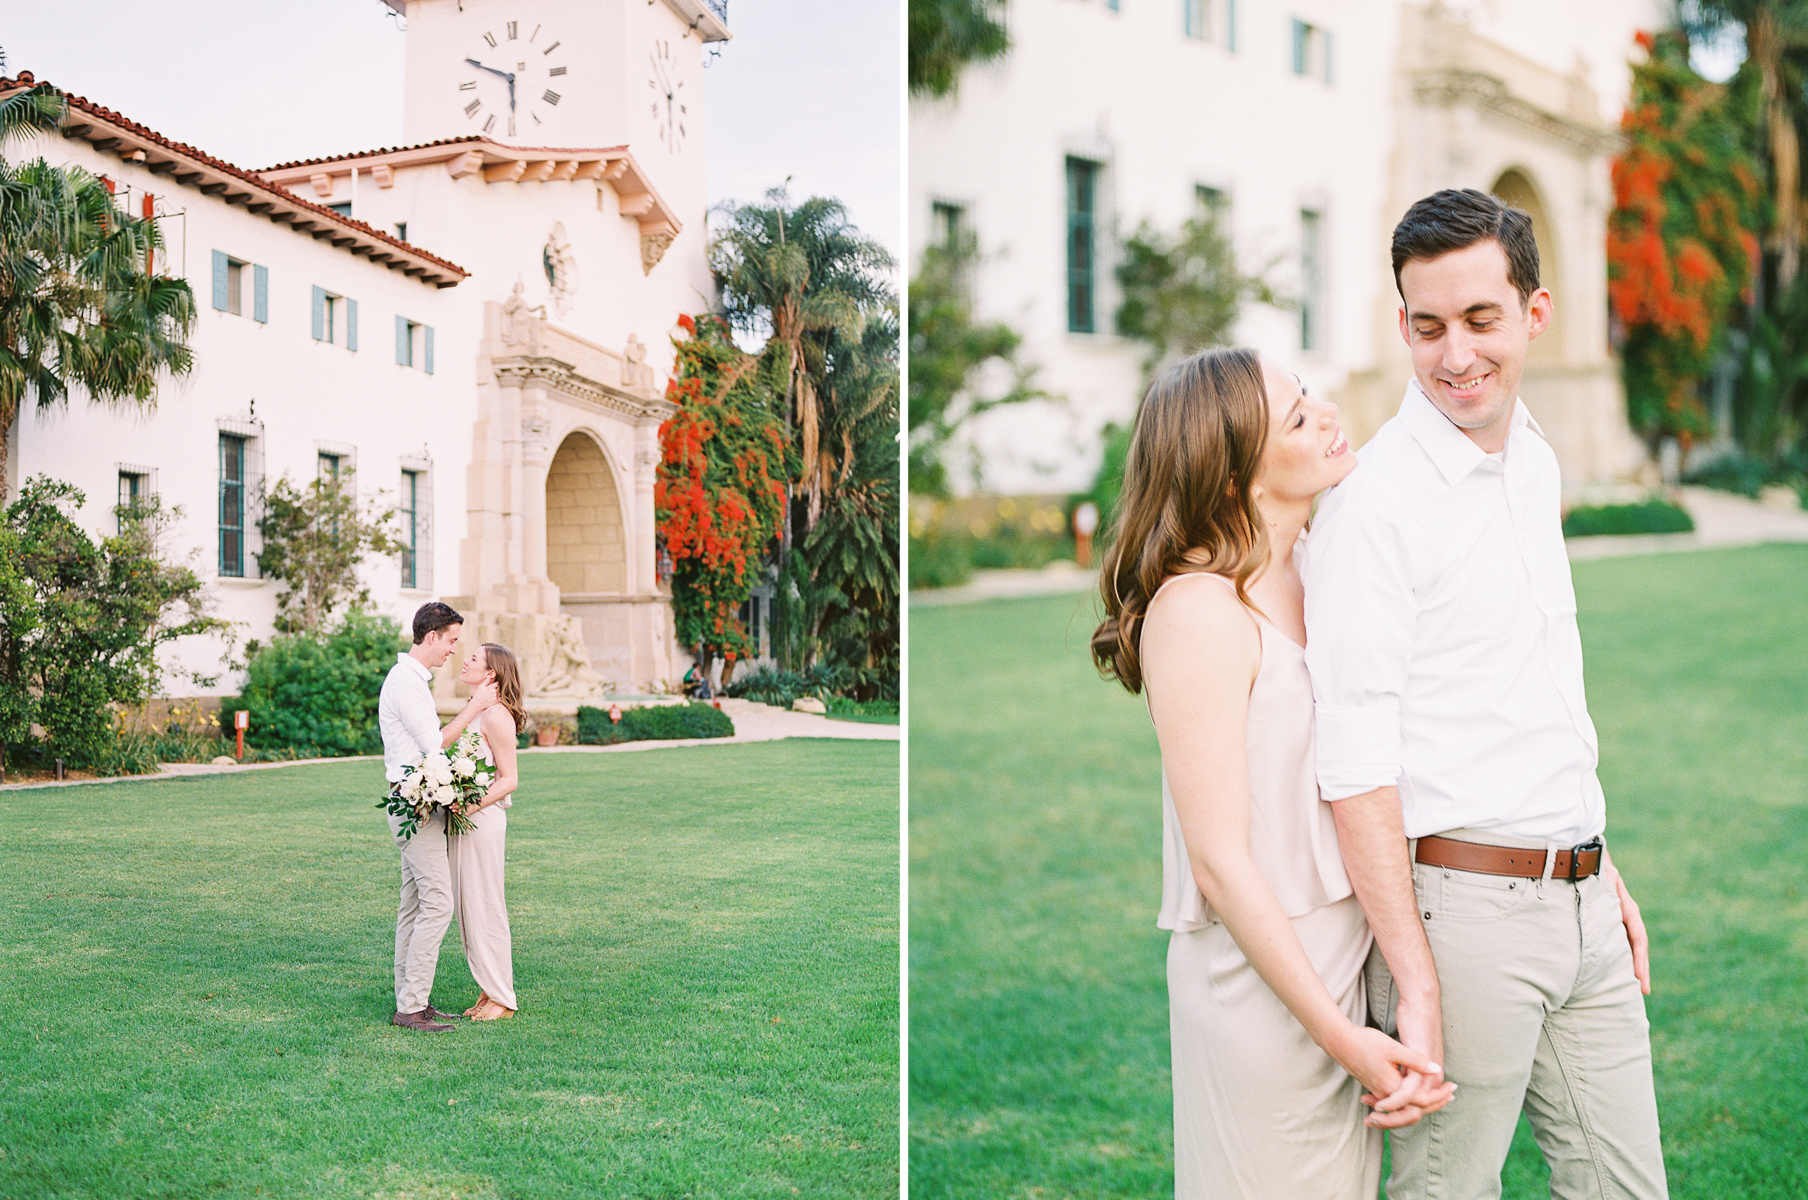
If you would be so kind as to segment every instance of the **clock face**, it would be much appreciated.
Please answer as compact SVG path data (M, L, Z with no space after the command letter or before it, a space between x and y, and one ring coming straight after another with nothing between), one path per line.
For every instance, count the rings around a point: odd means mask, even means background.
M485 31L463 60L458 99L468 121L485 135L496 137L529 136L553 114L569 87L561 41L539 24L509 19Z
M649 56L650 70L648 82L651 96L650 111L658 138L669 152L675 153L682 149L686 133L687 114L685 88L681 65L668 39L656 40Z

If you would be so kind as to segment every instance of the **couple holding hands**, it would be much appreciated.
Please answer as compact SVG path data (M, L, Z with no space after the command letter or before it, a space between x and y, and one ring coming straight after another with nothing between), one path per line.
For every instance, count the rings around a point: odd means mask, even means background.
M1391 1130L1390 1198L1497 1198L1501 1170L1523 1110L1550 1167L1554 1198L1667 1196L1643 995L1650 992L1645 927L1607 852L1596 732L1586 707L1575 598L1561 530L1558 461L1517 393L1529 346L1553 318L1529 217L1476 190L1444 190L1414 204L1393 232L1392 262L1414 374L1398 411L1356 458L1339 428L1335 405L1308 395L1294 374L1248 350L1213 350L1183 361L1152 382L1137 415L1102 590L1106 616L1091 641L1100 670L1146 698L1161 748L1164 810L1162 928L1171 931L1168 956L1177 1197L1374 1200L1384 1129Z
M504 880L507 811L517 784L517 734L525 722L519 671L511 651L487 642L471 652L461 666L459 680L471 688L470 702L442 729L431 691L432 673L455 654L462 629L462 616L443 602L422 605L413 618L413 645L390 670L381 689L378 714L387 780L392 790L423 756L452 745L468 727L480 732L483 761L493 768L493 779L478 804L462 810L472 827L464 833L448 834L446 808L435 806L410 837L403 834L403 816L387 817L402 860L394 965L395 1007L391 1023L414 1031L440 1032L452 1029L451 1016L432 1006L430 995L441 943L455 913L472 976L480 988L478 1000L462 1015L476 1021L512 1017L517 1007Z

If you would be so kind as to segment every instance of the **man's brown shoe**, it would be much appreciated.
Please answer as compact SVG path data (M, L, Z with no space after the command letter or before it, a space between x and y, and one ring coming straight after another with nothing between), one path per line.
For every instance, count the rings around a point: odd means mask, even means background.
M454 1028L451 1024L435 1022L428 1017L428 1010L412 1013L394 1012L390 1024L407 1029L423 1032L435 1032L448 1031Z
M451 1022L461 1018L454 1015L443 1012L430 1004L422 1011L424 1015L431 1020L439 1022Z

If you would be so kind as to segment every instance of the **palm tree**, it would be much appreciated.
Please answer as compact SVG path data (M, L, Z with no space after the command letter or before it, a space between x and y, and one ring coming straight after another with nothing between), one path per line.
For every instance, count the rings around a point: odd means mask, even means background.
M160 375L187 375L194 356L186 342L195 320L194 301L188 283L146 271L147 254L162 245L154 219L129 217L116 203L105 182L77 167L55 167L40 158L16 167L0 158L0 502L5 501L5 440L29 396L41 412L67 404L72 393L85 392L92 401L112 407L153 407ZM43 85L0 99L0 150L14 138L57 129L66 110L62 97Z
M813 584L822 598L809 639L862 676L855 682L865 698L882 698L896 683L900 661L899 581L900 471L898 313L895 303L866 323L856 344L832 337L827 344L826 392L830 397L819 456L828 484L820 517L800 547Z
M765 355L785 382L784 411L788 435L795 432L800 451L798 490L805 500L804 533L814 526L821 514L824 495L832 484L834 455L822 453L824 381L827 342L831 337L858 344L865 323L895 297L883 274L895 265L890 253L853 227L840 200L814 197L792 207L783 187L768 191L765 204L722 205L727 225L711 247L711 263L724 315L737 330L768 333ZM784 551L790 550L791 520L782 527Z

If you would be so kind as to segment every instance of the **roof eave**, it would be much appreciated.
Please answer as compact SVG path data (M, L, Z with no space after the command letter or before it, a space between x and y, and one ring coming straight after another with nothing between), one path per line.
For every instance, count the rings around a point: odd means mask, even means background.
M298 196L247 171L175 143L81 98L62 93L68 105L59 132L66 138L81 140L159 175L167 175L179 185L192 187L303 233L438 287L454 286L470 275L463 268ZM0 82L0 99L43 84L28 78Z

